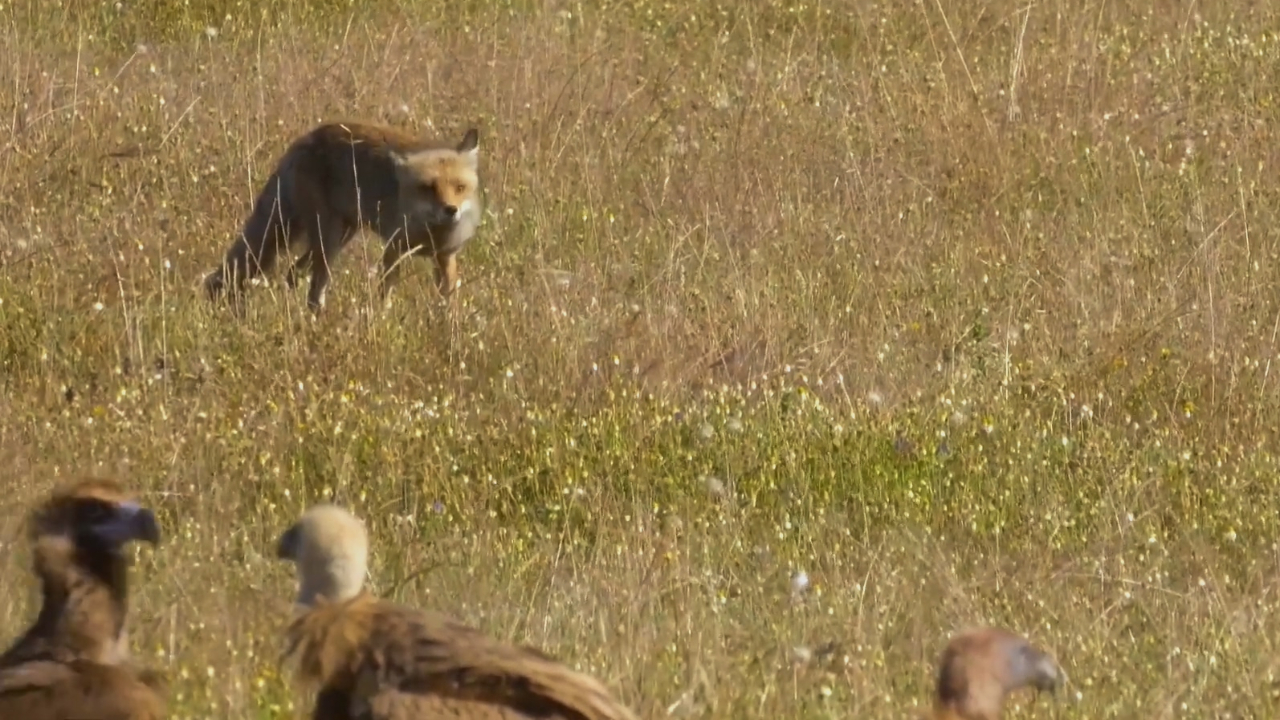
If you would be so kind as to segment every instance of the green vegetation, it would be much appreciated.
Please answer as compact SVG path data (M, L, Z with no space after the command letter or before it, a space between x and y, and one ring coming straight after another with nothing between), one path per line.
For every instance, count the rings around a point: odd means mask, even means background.
M0 515L7 552L0 616L5 638L28 620L34 591L19 530L23 512L57 479L91 471L125 477L161 508L168 544L139 554L132 633L135 651L171 676L174 718L286 718L308 706L277 663L292 577L271 555L272 540L308 503L331 497L366 517L375 535L374 587L399 599L454 613L497 635L539 645L597 674L649 718L900 718L928 701L932 664L949 632L978 622L1009 625L1054 652L1072 680L1058 700L1019 696L1016 718L1275 717L1279 711L1280 382L1272 378L1280 319L1280 6L939 0L921 3L631 2L528 3L47 2L2 2L0 108L10 128L0 158L0 451L11 498ZM251 287L244 320L206 303L197 286L239 229L255 194L291 136L329 118L374 119L450 137L480 125L486 224L459 260L464 283L453 309L440 304L427 262L413 263L385 312L367 272L379 255L372 241L343 255L324 316L308 319L303 288ZM813 584L793 597L789 577L803 569Z

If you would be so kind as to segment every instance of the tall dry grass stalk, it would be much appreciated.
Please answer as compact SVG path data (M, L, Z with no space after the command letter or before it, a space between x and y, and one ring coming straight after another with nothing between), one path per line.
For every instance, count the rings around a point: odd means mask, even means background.
M1082 2L635 2L302 4L193 2L0 4L0 117L10 128L0 153L0 449L10 501L0 515L8 591L0 594L0 625L9 637L29 618L33 591L18 522L54 478L87 470L116 473L147 490L174 541L140 558L132 634L135 650L171 673L176 718L291 718L308 707L276 663L291 587L269 543L303 506L323 497L347 504L368 519L375 539L374 586L402 600L455 613L497 635L539 645L597 674L648 717L898 718L928 698L931 663L952 629L984 621L1014 626L1055 652L1073 679L1064 699L1031 704L1019 717L1274 717L1280 510L1276 462L1280 159L1280 8L1264 3ZM448 137L479 124L487 221L460 258L464 284L451 311L440 306L426 263L412 265L387 312L376 302L373 241L344 253L323 317L309 321L302 289L251 287L244 319L206 304L198 291L288 140L324 119L381 120ZM803 570L812 584L793 594L789 578Z

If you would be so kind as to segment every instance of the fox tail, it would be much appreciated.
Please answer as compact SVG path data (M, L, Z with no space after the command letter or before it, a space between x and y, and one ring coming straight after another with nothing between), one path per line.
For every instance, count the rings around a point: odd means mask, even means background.
M273 268L279 255L288 248L291 231L289 225L295 214L290 177L283 166L272 173L257 197L253 210L246 221L239 236L226 252L221 265L204 278L204 287L210 299L214 300L230 286L237 293L246 281Z

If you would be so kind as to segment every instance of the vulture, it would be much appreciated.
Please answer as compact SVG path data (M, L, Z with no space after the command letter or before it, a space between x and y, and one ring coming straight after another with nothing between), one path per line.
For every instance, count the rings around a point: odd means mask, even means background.
M28 538L41 588L41 608L32 625L0 657L0 717L27 720L161 720L166 708L162 693L163 682L157 674L132 667L125 630L128 563L123 551L130 541L144 541L157 546L161 537L154 513L130 499L118 481L88 477L60 487L28 515Z
M1008 694L1030 686L1038 691L1055 692L1065 679L1065 674L1050 656L1019 635L999 627L984 627L964 631L955 635L948 643L939 658L932 720L1000 720Z
M363 523L342 507L322 503L312 507L277 539L277 556L294 564L298 578L297 613L287 629L284 657L296 660L298 680L317 691L312 720L408 720L412 718L591 720L636 720L636 716L595 679L572 669L537 649L504 643L442 614L414 609L377 597L363 587L367 569L368 537Z

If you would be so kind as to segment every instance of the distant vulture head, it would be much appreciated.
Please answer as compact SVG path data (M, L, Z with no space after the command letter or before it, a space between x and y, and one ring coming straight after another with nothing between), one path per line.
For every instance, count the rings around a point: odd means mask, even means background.
M331 602L344 602L361 593L367 570L368 538L364 524L347 510L332 504L320 504L309 508L300 519L280 536L277 543L277 557L294 563L299 579L298 604L312 607L320 596Z
M29 538L39 546L57 546L73 551L83 564L92 564L93 559L116 559L130 542L140 541L155 545L160 543L160 530L155 514L128 495L121 484L114 480L88 477L57 488L46 501L34 510L29 518Z
M1055 693L1065 680L1065 674L1053 658L1043 651L1023 640L1016 644L1013 653L1017 657L1012 663L1011 676L1013 684L1024 687L1029 686L1041 692Z
M1066 680L1065 674L1051 656L1015 633L994 626L960 632L948 643L939 660L936 681L936 704L961 718L998 718L1002 712L1006 696L1023 688L1033 688L1039 691L1055 692Z

